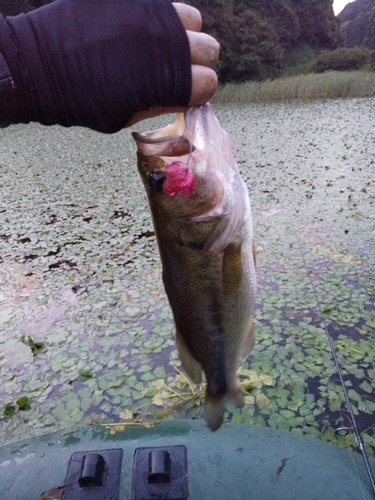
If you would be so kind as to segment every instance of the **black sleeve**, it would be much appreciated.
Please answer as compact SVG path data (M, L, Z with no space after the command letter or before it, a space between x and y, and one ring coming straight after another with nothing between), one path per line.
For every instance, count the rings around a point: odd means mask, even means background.
M186 33L176 12L169 0L56 0L50 4L25 14L5 18L0 15L0 126L37 121L46 125L83 126L107 133L112 133L122 129L135 112L145 110L153 106L187 106L191 91L191 72L190 49Z

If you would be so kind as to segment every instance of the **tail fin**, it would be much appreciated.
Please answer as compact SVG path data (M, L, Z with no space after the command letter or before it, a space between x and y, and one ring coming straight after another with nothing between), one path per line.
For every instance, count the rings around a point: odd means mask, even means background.
M205 414L208 427L213 431L219 429L223 422L224 411L225 407L225 402L226 398L217 398L206 395L206 399Z
M210 396L206 393L206 399L205 414L208 426L212 431L216 431L222 425L223 421L226 400L230 400L236 403L237 405L242 407L244 403L243 393L239 384L238 383L229 395L222 397L216 397Z

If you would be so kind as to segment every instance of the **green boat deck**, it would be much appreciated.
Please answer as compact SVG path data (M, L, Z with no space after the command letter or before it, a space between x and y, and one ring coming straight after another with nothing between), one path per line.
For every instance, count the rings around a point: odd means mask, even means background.
M120 500L130 499L133 455L136 448L181 445L187 446L189 495L190 500L234 499L243 500L347 500L374 499L373 493L361 457L357 454L313 438L271 428L226 423L218 432L213 433L208 430L203 420L187 421L162 421L152 428L130 427L125 431L112 434L105 428L93 427L62 431L6 445L0 448L0 499L5 500L36 500L43 491L63 485L69 459L73 452L117 448L122 448L124 452L120 486Z

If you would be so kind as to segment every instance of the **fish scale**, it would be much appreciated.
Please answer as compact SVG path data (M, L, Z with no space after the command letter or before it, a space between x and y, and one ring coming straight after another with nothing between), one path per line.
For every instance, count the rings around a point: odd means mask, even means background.
M225 403L230 399L242 405L243 397L236 375L239 359L248 356L254 344L253 314L256 286L255 258L251 209L248 192L238 170L229 138L219 123L210 105L191 107L178 116L176 123L159 130L140 134L132 133L137 145L138 169L146 189L163 268L163 281L175 321L177 346L184 369L195 384L199 382L203 371L207 380L205 414L209 428L214 431L222 425ZM172 169L174 176L167 176Z

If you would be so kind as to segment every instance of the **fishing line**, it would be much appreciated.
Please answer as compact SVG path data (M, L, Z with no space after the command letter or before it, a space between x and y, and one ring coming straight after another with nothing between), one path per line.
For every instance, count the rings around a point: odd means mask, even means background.
M187 167L190 161L193 150L193 145L190 140L189 140L186 138L188 140L189 144L189 153L186 163Z
M301 246L296 230L293 224L293 220L288 211L290 223L301 254L305 269L307 273L317 305L319 314L326 334L333 359L343 390L351 421L352 421L352 428L344 428L347 430L353 430L356 437L358 446L360 450L373 491L375 494L375 479L367 455L362 438L361 434L358 428L346 386L344 380L341 369L335 350L332 338L328 330L327 324L318 298L315 286L310 275L304 253ZM344 429L343 427L339 429Z

